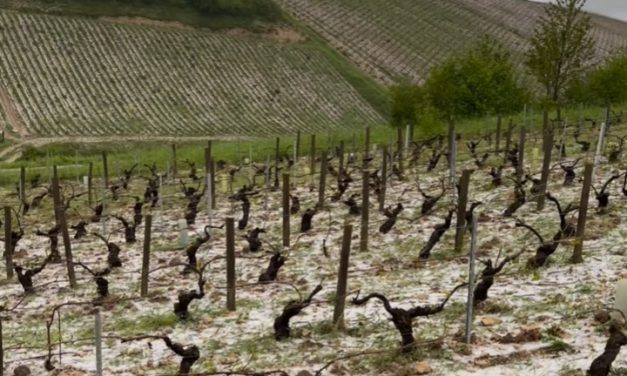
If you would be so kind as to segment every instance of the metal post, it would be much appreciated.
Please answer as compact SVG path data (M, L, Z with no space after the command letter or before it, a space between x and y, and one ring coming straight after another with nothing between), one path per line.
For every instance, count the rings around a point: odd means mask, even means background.
M96 372L97 376L102 376L103 374L102 343L102 326L100 310L99 308L96 308L95 315L95 331L94 335L95 339L96 355Z

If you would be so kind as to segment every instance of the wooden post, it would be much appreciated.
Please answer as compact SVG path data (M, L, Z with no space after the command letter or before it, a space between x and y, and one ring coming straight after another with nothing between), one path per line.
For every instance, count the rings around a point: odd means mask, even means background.
M364 252L368 250L368 246L369 214L369 181L370 173L368 169L364 169L362 177L362 206L361 217L360 240L360 251Z
M280 149L280 138L278 137L276 138L275 147L275 160L274 169L275 167L274 176L275 181L274 188L278 190L279 180L279 172L278 165L279 167Z
M343 176L344 166L344 156L345 144L343 140L340 141L339 149L339 153L338 157L339 161L339 171L338 171L340 178Z
M351 244L352 230L352 225L345 223L342 241L342 245L338 275L336 294L336 299L333 316L333 322L336 329L342 330L345 328L344 321L344 312L347 289L348 268Z
M233 217L226 217L226 262L227 284L227 310L232 311L236 310L236 289L235 282L236 284L235 267L235 242L234 221Z
M592 176L594 167L593 163L588 162L585 164L584 175L584 181L580 198L578 220L576 231L576 240L573 255L571 260L575 263L579 263L583 262L582 254L587 216L589 195L590 193L592 182Z
M300 130L297 130L295 148L295 157L294 162L295 164L297 160L300 156L300 152L301 136Z
M524 174L524 154L526 135L526 127L521 125L520 130L518 150L518 165L516 171L516 176L518 181L522 181L522 178Z
M548 110L545 109L543 116L543 128L544 132L543 139L544 156L541 177L541 182L540 191L537 198L537 210L540 211L544 208L545 200L545 194L547 187L550 169L551 158L553 146L553 131L552 127L549 123L549 117Z
M381 167L382 185L380 190L379 203L379 210L384 212L385 208L385 200L387 185L387 173L388 167L387 169L388 155L388 148L385 144L382 149L382 169Z
M2 325L2 318L0 315L0 375L4 376L4 353L3 344Z
M476 245L477 217L475 213L473 213L472 220L471 245L469 255L469 268L468 291L465 328L465 338L466 344L470 344L471 340L474 297L475 275L475 265Z
M367 159L369 159L370 153L370 127L367 127L365 131L364 153L363 159L363 163L364 169L368 166L368 162Z
M500 146L501 131L502 123L502 119L499 115L497 118L496 132L495 139L495 148L494 150L497 154L501 151L499 150Z
M207 185L206 198L206 204L208 220L208 224L210 225L212 224L213 212L213 193L212 195L213 187L213 178L210 172L206 174L205 179L205 184ZM211 171L210 167L208 171Z
M150 258L151 236L152 215L146 215L144 220L145 226L144 233L142 262L141 281L141 297L146 297L148 293L148 282L149 272Z
M88 190L88 206L91 207L93 206L93 162L89 162L88 167L87 192Z
M215 164L215 160L212 158L210 162L210 185L208 189L211 193L211 206L212 210L216 210L216 183Z
M318 197L318 203L317 205L319 209L324 207L325 196L326 180L327 169L328 171L327 162L327 153L323 152L321 156L321 166L319 186Z
M12 241L12 221L11 208L8 206L4 206L4 225L5 247L5 259L6 271L7 279L12 279L14 274L13 265L13 259L14 245Z
M290 175L286 173L283 174L282 197L282 238L284 247L289 247L290 245L290 186Z
M457 147L456 142L455 125L453 120L449 120L448 129L448 148L449 152L448 156L449 178L449 184L454 187L456 178L456 151Z
M172 173L172 178L175 182L177 175L178 171L177 170L177 155L176 144L173 143L171 146L172 156L172 167L171 165Z
M507 162L508 155L511 145L511 141L513 129L513 121L514 120L510 119L507 129L506 134L506 141L503 158L503 163L506 164Z
M400 126L397 129L397 142L398 162L398 167L401 172L403 171L403 130Z
M457 210L456 223L455 250L455 252L461 252L463 246L464 236L466 228L465 217L468 198L468 193L470 177L472 171L465 168L462 172L462 176L459 185L459 193Z
M315 174L315 169L316 165L315 161L316 153L316 138L315 134L311 134L310 145L310 171L312 179L312 184L313 182L313 177Z
M65 258L69 282L71 288L75 290L78 286L76 280L71 246L71 242L66 221L64 204L61 202L59 190L59 181L56 172L56 167L55 165L53 180L53 196L55 208L55 215L57 224L60 228L64 245Z
M108 176L108 171L107 152L105 151L102 152L103 173L104 185L105 189L108 189L109 187L108 180L109 174Z
M20 166L19 190L19 195L20 201L21 203L25 202L26 198L26 186L25 182L26 180L25 175L26 177L26 171L24 166Z
M96 376L102 376L103 374L102 343L102 323L101 319L100 308L96 308L95 313L95 325L94 332L96 351Z

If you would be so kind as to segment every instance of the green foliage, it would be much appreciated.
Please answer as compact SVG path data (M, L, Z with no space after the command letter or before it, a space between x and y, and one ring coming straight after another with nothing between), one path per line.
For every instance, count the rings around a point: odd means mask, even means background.
M589 68L589 62L594 55L595 43L590 34L592 26L590 18L581 10L586 0L558 0L547 6L545 15L539 20L535 33L530 42L531 46L526 55L526 65L529 71L544 88L545 96L553 102L559 104L571 83L582 77Z
M571 103L577 103L598 105L608 107L608 106L621 104L627 101L627 50L623 50L610 57L605 65L597 67L584 77L574 81L570 84L565 93L567 101Z
M391 102L391 125L394 127L403 127L407 125L414 126L418 123L418 119L419 113L424 106L425 99L424 90L420 87L416 85L406 84L401 84L393 87L390 90Z
M453 120L491 115L501 115L513 113L522 106L527 97L526 93L520 84L510 58L510 54L493 40L485 39L459 57L451 58L441 66L433 70L425 85L431 104L445 120Z
M622 103L627 101L627 51L623 51L622 53L615 56L610 59L606 66L593 70L589 76L589 91L596 104L608 106Z

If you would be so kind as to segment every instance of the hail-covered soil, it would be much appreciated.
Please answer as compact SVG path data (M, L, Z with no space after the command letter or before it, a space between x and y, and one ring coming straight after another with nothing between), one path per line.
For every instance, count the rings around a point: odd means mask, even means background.
M377 230L386 219L371 191L368 252L359 251L360 222L342 201L330 202L336 187L334 176L328 176L325 206L312 218L313 230L299 235L302 213L316 205L318 176L309 179L308 159L299 160L292 195L300 198L301 212L291 216L292 243L275 283L257 284L259 275L266 270L273 252L281 248L281 190L268 190L257 176L259 194L251 196L251 216L246 230L236 230L237 311L226 311L226 260L217 258L205 269L205 296L189 303L189 317L182 322L172 311L180 290L198 289L196 274L181 274L187 259L178 237L186 203L179 185L166 176L159 205L151 210L146 204L143 211L153 215L148 298L139 298L144 222L137 229L137 243L125 245L123 230L116 219L88 225L88 232L103 232L120 247L122 266L108 273L109 297L99 302L103 325L103 359L105 375L176 374L180 360L160 339L124 342L120 339L144 335L166 335L179 344L199 346L200 357L191 370L198 373L229 370L244 372L283 370L292 376L304 370L312 374L336 358L365 351L373 353L332 363L322 374L351 375L409 375L430 368L433 375L581 375L595 357L601 353L607 338L607 327L595 320L595 313L605 306L611 306L617 281L627 277L627 228L626 224L627 198L621 192L622 178L612 184L609 209L598 213L595 198L591 194L583 264L571 264L573 241L562 242L545 267L532 271L526 265L539 243L534 235L514 225L517 218L534 227L548 240L559 230L559 219L554 205L548 201L542 211L536 211L536 203L527 203L509 219L501 215L513 198L513 182L505 177L503 186L493 188L488 174L490 165L499 166L502 156L491 155L488 166L471 174L469 202L479 201L477 255L482 260L501 258L524 249L528 250L498 274L486 300L475 308L472 346L463 343L466 290L457 291L441 314L416 318L412 325L418 348L410 355L398 352L400 338L380 302L373 300L362 306L351 305L351 297L377 292L386 295L393 306L404 308L439 303L452 288L468 279L468 245L460 254L454 251L455 220L425 262L418 257L421 248L455 202L455 189L450 189L428 216L419 214L423 197L418 193L416 179L423 191L436 194L440 191L440 178L446 176L444 161L431 173L425 173L429 152L424 152L418 164L405 171L405 182L390 176L385 206L401 203L404 208L391 231L384 235ZM17 280L2 280L1 299L4 310L2 326L6 368L11 371L19 365L26 365L36 374L45 374L44 362L48 353L46 323L56 305L71 302L88 303L60 307L60 323L55 316L51 327L52 365L67 375L95 374L94 317L96 282L83 268L77 266L78 289L70 289L64 263L50 264L34 278L35 293L25 297ZM15 264L36 267L47 257L48 239L34 234L37 229L46 230L53 226L52 203L47 197L40 208L34 209L21 219L26 233L15 251ZM344 331L335 331L332 322L343 223L353 224ZM290 300L304 298L320 283L323 289L302 312L291 320L290 338L276 342L272 323ZM107 267L107 251L102 241L91 235L72 242L73 257L95 271ZM141 196L147 182L136 175L115 203L107 198L105 214L119 214L132 219L133 195ZM219 226L227 216L241 217L240 203L228 201L227 171L218 173L217 204L211 224ZM559 166L552 171L548 190L563 204L578 203L581 189L578 177L573 187L562 187L563 174ZM211 229L211 240L200 247L197 254L198 266L226 252L225 229ZM247 253L244 236L255 227L264 228L261 252ZM67 212L70 225L91 215L83 196L75 201ZM353 180L342 199L361 192L360 158L348 168ZM195 224L185 229L192 239L201 235L208 220L204 198ZM598 188L620 165L602 164L595 173L595 184ZM535 177L539 176L540 159L534 145L529 147L527 166ZM247 182L248 168L238 171L234 191ZM15 192L3 191L3 202L15 203ZM614 368L627 368L627 358L618 356ZM61 183L81 191L82 186L71 181ZM378 157L369 164L374 172L381 162ZM576 167L577 176L583 176L583 162ZM513 169L507 166L502 176L513 176ZM469 160L460 167L476 168ZM27 191L31 198L42 188ZM337 170L337 157L329 163ZM484 267L477 261L477 274ZM4 262L0 274L6 276Z

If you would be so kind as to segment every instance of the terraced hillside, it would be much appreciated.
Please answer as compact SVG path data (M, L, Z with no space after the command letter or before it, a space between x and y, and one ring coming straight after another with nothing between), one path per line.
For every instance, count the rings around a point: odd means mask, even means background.
M0 95L0 121L11 124L12 136L110 136L114 135L243 137L292 133L297 129L314 132L331 128L382 123L382 118L360 95L318 48L307 43L280 43L253 36L210 32L184 27L165 27L142 23L135 24L83 18L30 14L0 9Z
M430 69L448 57L464 48L473 41L487 34L500 40L514 50L518 58L527 47L529 39L533 32L535 21L543 12L544 5L522 0L351 0L278 0L289 13L301 20L349 57L353 61L382 82L389 83L403 77L418 83L425 78ZM627 46L627 24L598 16L594 16L594 35L598 43L598 55L603 56L617 47Z

